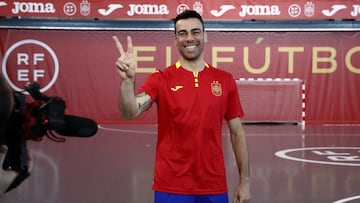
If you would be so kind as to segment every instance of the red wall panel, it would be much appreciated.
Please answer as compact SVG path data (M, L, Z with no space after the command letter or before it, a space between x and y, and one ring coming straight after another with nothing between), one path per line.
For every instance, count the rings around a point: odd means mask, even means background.
M1 71L8 79L14 89L22 89L27 82L37 80L44 88L45 94L61 96L67 101L67 113L91 117L101 123L110 122L122 123L117 110L117 99L120 81L115 70L114 63L119 54L111 37L116 34L124 43L127 35L132 35L137 60L138 72L136 85L137 89L147 76L157 68L162 69L177 60L177 51L172 40L173 31L77 31L0 29L0 53ZM311 124L360 124L360 94L358 90L360 86L360 49L359 32L209 32L207 46L205 51L206 61L233 74L235 78L298 78L305 82L306 88L306 123ZM149 112L131 122L150 123L156 123L156 108L152 108Z

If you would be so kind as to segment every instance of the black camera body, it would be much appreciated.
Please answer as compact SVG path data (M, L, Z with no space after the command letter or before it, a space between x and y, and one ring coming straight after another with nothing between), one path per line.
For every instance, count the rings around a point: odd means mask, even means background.
M59 97L50 97L43 95L40 91L40 87L38 83L33 83L26 85L25 90L30 93L31 97L35 100L31 103L26 103L26 96L21 92L14 92L14 107L11 115L4 130L5 140L8 147L8 152L3 165L3 169L8 170L23 171L28 170L27 161L27 155L26 140L32 140L39 141L45 134L46 136L48 130L58 130L65 127L65 111L66 105L64 100Z
M8 147L8 151L3 164L3 170L14 170L24 174L28 173L27 152L27 148L26 143L28 140L39 141L45 136L54 141L60 142L64 142L65 139L57 136L52 132L54 132L58 135L78 137L89 137L95 135L97 131L97 123L91 119L65 114L66 105L64 100L59 97L50 97L45 95L40 92L40 85L37 83L31 83L25 86L25 90L30 94L34 101L30 103L26 103L26 96L21 92L14 92L14 107L11 115L7 123L4 131L5 141Z
M8 152L7 152L5 160L3 164L3 169L7 170L24 171L28 170L28 167L26 159L27 158L26 145L26 138L23 131L21 125L24 121L24 118L22 114L24 109L26 105L25 97L22 93L16 92L14 94L14 107L6 125L4 132L4 138L5 142L8 147Z

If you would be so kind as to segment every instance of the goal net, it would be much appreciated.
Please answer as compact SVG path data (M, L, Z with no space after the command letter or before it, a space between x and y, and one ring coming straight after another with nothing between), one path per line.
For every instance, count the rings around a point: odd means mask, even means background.
M244 111L245 116L242 119L243 122L248 123L289 123L304 124L305 120L305 111L304 113L305 105L305 99L304 97L305 87L302 80L298 79L240 79L236 81L242 106Z

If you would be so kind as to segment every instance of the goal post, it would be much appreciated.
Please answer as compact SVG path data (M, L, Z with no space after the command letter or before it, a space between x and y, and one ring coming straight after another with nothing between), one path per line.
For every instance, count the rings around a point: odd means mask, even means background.
M245 115L241 120L245 123L284 123L305 124L305 86L302 80L296 78L292 79L287 78L283 79L278 78L274 79L273 78L261 79L246 79L242 78L236 81L240 99Z

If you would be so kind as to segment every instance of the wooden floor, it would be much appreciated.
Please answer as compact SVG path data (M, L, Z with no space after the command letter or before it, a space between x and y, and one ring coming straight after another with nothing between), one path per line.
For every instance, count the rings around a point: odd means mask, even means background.
M66 143L57 143L45 138L40 142L30 142L28 146L33 156L35 163L31 176L16 189L7 194L0 199L0 203L120 203L153 203L153 192L151 188L154 161L156 137L156 126L115 126L105 125L100 127L96 136L89 138L67 138ZM251 203L351 203L360 202L360 126L315 126L281 125L249 124L245 126L249 148L252 182L251 189L253 198ZM238 179L232 152L228 130L224 127L223 142L228 178L230 200Z

